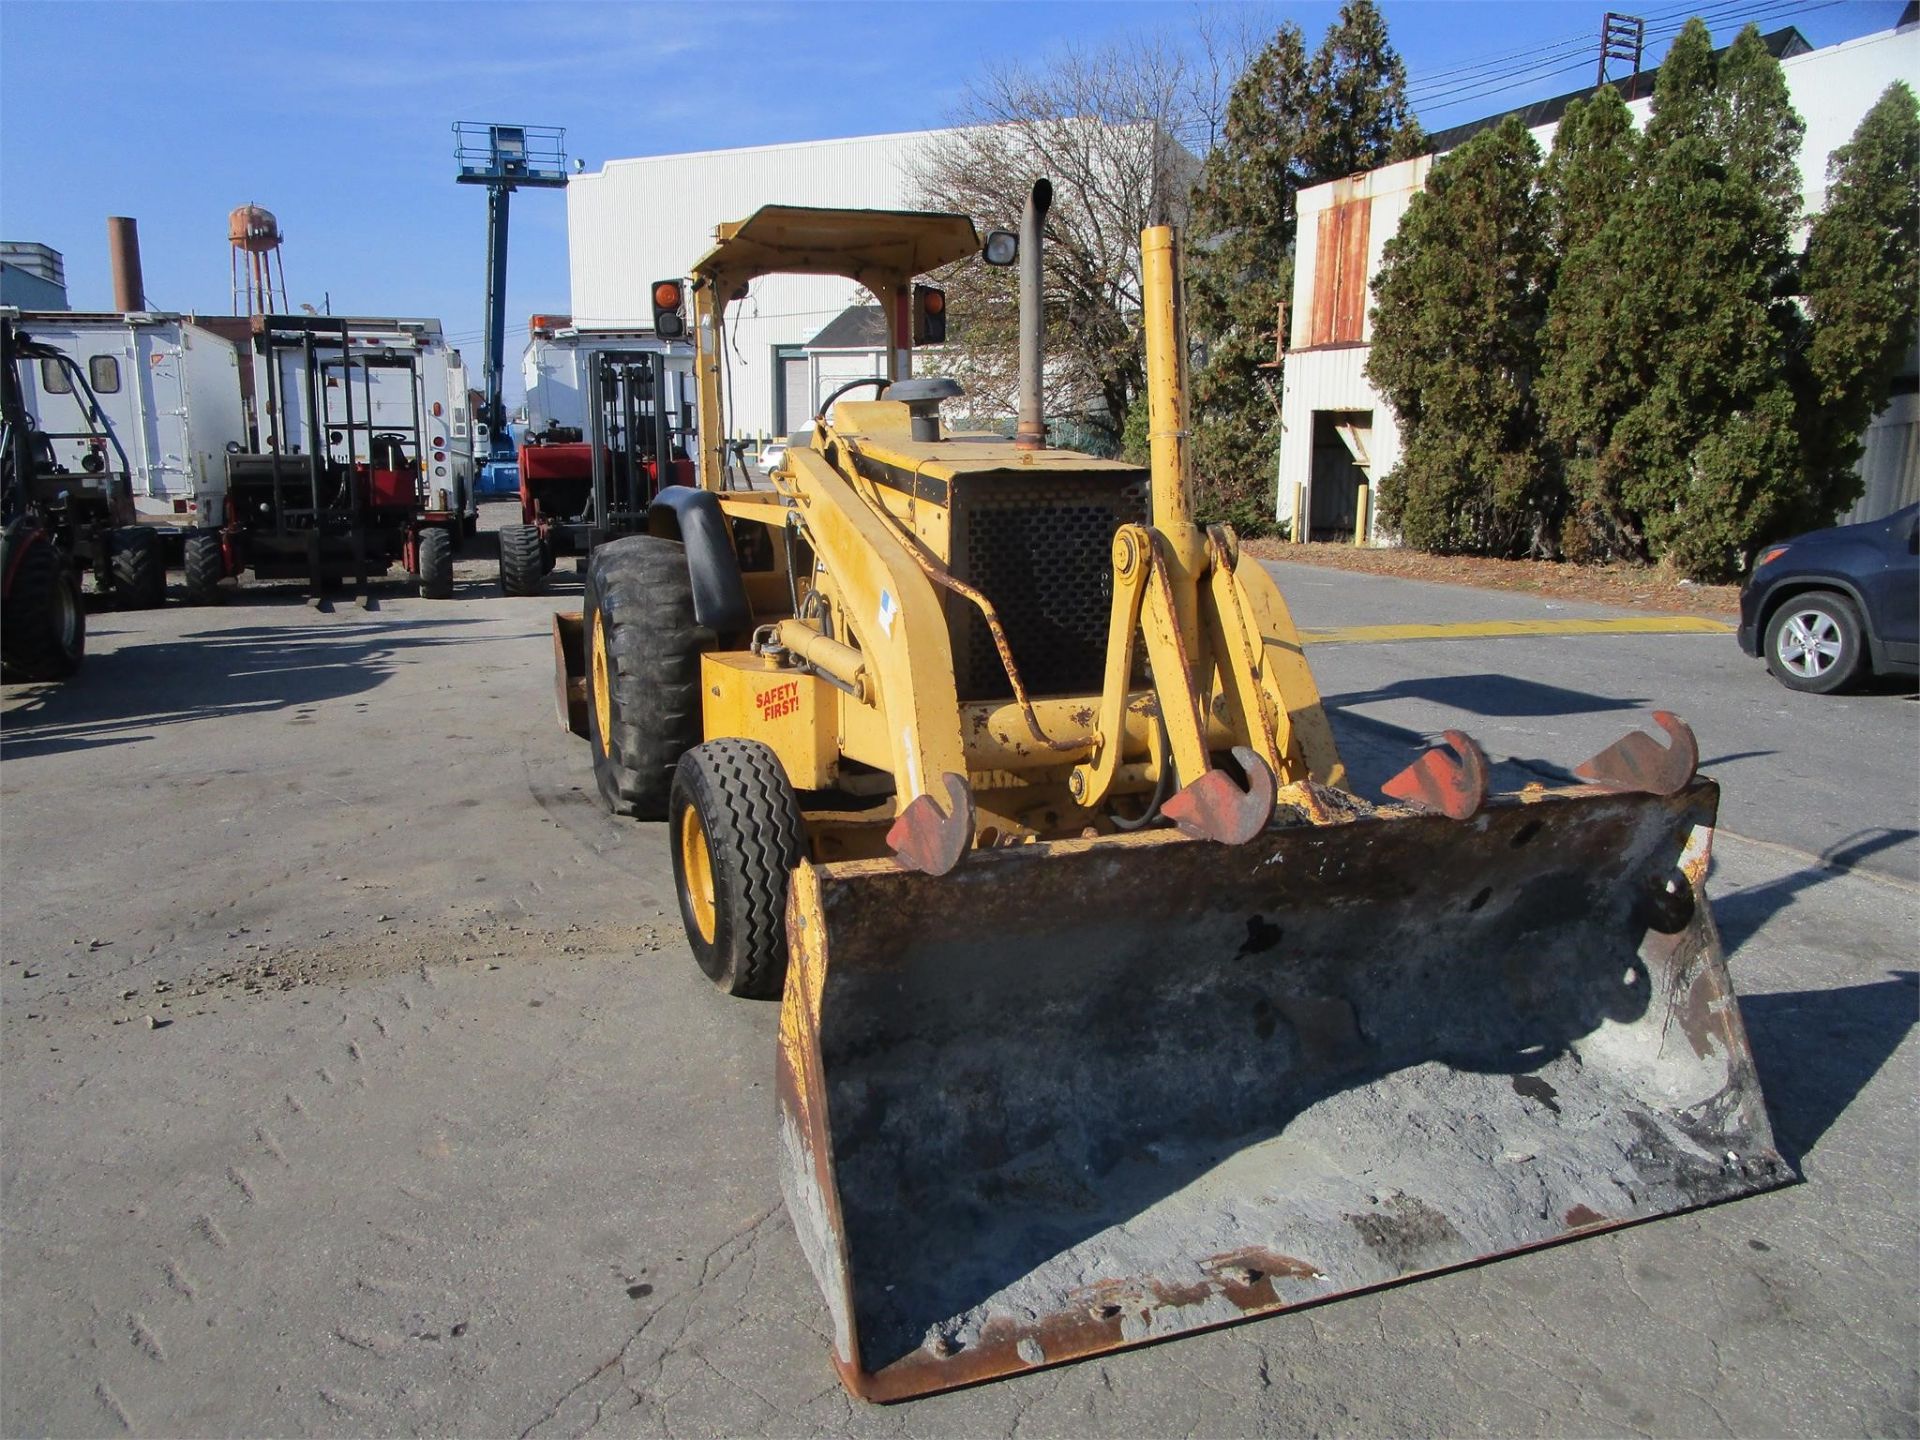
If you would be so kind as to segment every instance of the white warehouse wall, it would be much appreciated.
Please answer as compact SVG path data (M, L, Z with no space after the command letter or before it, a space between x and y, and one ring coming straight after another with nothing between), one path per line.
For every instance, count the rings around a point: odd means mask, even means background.
M599 171L571 178L567 190L572 317L579 327L652 325L650 285L661 278L686 277L695 261L712 247L717 224L743 219L765 204L894 209L910 207L913 159L941 130L608 161ZM769 434L774 428L773 347L803 345L864 293L853 282L836 278L779 275L757 280L748 299L729 308L730 427L736 437ZM807 417L789 417L789 429Z
M1300 191L1295 273L1284 378L1276 514L1291 524L1297 487L1311 484L1315 411L1371 412L1370 478L1376 484L1397 462L1400 446L1395 414L1363 375L1372 330L1371 296L1361 345L1303 349L1312 313L1319 215L1337 202L1369 196L1368 283L1379 271L1384 244L1399 226L1414 193L1423 188L1433 157L1421 157ZM1805 208L1811 215L1825 204L1827 161L1833 149L1847 142L1866 113L1894 80L1920 77L1920 27L1907 26L1805 53L1781 61L1793 105L1806 124L1800 159ZM1843 521L1875 517L1912 500L1920 482L1913 469L1920 443L1887 427L1912 424L1913 404L1896 404L1876 421L1862 466L1867 482L1866 496ZM1558 122L1531 130L1543 153L1551 147ZM1649 97L1628 106L1642 126L1652 110Z

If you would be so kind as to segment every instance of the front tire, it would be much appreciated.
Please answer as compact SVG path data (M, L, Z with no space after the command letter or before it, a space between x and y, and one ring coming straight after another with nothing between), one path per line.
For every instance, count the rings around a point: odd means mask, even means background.
M651 821L666 819L675 766L701 739L700 656L715 638L695 620L690 576L682 544L642 536L612 542L593 551L585 585L588 728L595 778L603 799L613 812Z
M1856 612L1849 600L1834 592L1809 592L1793 596L1781 604L1770 619L1766 631L1765 653L1769 669L1782 684L1797 691L1822 694L1836 692L1855 681L1866 659L1863 632Z
M719 988L734 996L775 999L782 993L787 961L784 915L789 876L804 854L804 831L797 799L773 751L759 742L725 738L695 746L679 760L672 787L670 828L676 889L689 942L699 967Z
M503 527L499 533L501 587L505 595L512 596L532 596L541 592L544 575L541 538L537 527L525 524Z
M116 604L125 609L155 608L164 604L166 589L165 565L159 537L155 531L140 526L115 529L110 538L110 560L111 590Z
M216 531L198 529L185 536L183 561L186 595L193 603L210 604L219 599L219 585L225 574L225 558L220 534Z
M453 592L453 551L451 534L446 529L432 528L419 532L416 549L418 593L422 598L451 599Z
M79 669L85 649L85 611L78 578L55 546L50 535L33 522L16 522L0 541L0 575L12 579L0 607L0 672L7 680L52 681L68 678Z

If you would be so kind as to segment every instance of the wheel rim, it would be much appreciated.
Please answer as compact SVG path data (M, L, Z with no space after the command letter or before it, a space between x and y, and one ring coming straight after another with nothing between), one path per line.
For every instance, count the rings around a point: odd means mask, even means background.
M597 723L597 742L603 755L610 754L611 709L608 661L604 620L601 612L596 608L593 613L591 641L591 660L595 716Z
M80 613L72 588L64 582L55 587L54 608L54 620L61 648L64 652L71 653L76 648Z
M1781 628L1776 645L1776 655L1783 667L1796 677L1809 680L1822 678L1838 664L1844 647L1844 638L1839 626L1832 616L1823 611L1809 609L1792 614Z
M702 819L694 806L688 805L681 812L679 843L682 875L689 911L700 939L707 944L713 943L716 923L716 905L709 844Z

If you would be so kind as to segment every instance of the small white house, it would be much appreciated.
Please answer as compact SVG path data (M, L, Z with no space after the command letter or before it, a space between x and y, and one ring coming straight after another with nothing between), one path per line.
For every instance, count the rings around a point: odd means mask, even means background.
M1357 526L1372 537L1376 482L1399 461L1400 439L1395 413L1364 376L1372 335L1372 283L1381 265L1383 248L1425 182L1435 157L1430 154L1303 190L1298 197L1298 234L1284 373L1276 515L1291 526L1299 509L1311 539L1353 539ZM1793 106L1807 124L1800 159L1805 209L1811 214L1824 206L1827 160L1893 81L1920 77L1920 24L1905 25L1816 50L1790 28L1765 37L1780 59ZM1844 521L1874 519L1920 499L1920 400L1909 385L1872 424L1860 466L1867 492ZM1520 111L1543 151L1548 149L1571 94ZM1492 117L1433 136L1441 154L1503 117ZM1643 125L1652 107L1643 74L1640 97L1628 106ZM1368 514L1357 512L1364 484Z

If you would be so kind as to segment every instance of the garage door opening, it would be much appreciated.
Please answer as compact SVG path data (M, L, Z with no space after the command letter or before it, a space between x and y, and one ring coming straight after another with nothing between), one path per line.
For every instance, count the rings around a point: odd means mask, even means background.
M1359 487L1370 483L1369 443L1372 415L1370 411L1315 411L1314 420L1308 540L1352 543L1356 532Z

